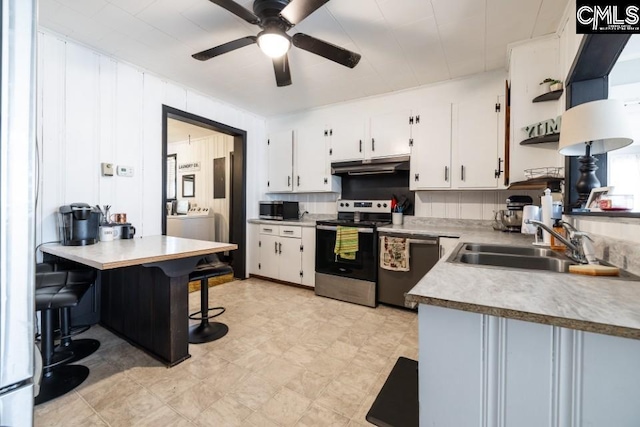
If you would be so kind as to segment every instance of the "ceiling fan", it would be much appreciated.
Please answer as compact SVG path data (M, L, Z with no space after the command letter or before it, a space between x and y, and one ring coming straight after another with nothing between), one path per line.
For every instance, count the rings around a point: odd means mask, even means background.
M287 52L292 44L299 48L321 56L349 68L354 68L359 62L361 55L324 41L302 33L296 33L292 37L285 33L330 0L255 0L253 4L253 13L232 0L209 0L250 23L258 26L263 30L256 36L247 36L203 51L192 55L195 59L204 61L231 51L256 43L266 55L272 58L273 62L277 86L286 86L292 84Z

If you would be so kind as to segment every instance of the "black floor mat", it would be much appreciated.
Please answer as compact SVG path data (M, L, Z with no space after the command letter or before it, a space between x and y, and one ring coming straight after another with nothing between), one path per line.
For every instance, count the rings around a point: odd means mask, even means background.
M403 357L399 357L381 390L375 400L366 416L366 420L375 425L382 427L410 427L419 425L418 382L418 362L414 360Z

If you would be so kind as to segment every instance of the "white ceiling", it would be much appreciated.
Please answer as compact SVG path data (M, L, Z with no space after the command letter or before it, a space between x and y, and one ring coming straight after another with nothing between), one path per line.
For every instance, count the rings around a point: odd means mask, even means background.
M192 125L188 123L169 118L167 120L167 142L170 143L192 140L217 134L217 132L203 127Z
M505 66L507 44L555 32L568 0L332 0L289 31L290 35L302 32L360 53L363 59L353 70L293 47L289 55L293 85L280 88L276 87L272 63L255 44L203 62L190 58L192 54L247 35L255 35L261 30L207 0L39 0L39 22L41 26L214 97L260 115L270 116L417 86L499 68ZM240 4L251 10L252 1L238 0Z

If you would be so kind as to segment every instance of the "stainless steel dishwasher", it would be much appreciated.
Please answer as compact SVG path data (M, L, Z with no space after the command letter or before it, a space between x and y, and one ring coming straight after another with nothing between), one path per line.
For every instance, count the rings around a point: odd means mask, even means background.
M438 237L413 234L398 233L379 231L379 237L381 240L384 236L405 238L408 239L409 249L409 271L393 271L382 268L378 264L378 302L398 306L405 307L405 294L415 286L418 282L439 260L439 252ZM382 248L382 243L378 246Z

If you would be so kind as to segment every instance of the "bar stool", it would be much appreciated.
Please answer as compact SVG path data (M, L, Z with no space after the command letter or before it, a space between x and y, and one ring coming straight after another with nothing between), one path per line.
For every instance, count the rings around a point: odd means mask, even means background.
M100 341L93 339L84 339L72 340L71 337L84 332L90 328L89 324L72 328L70 320L71 306L66 306L59 309L59 323L60 325L59 336L54 335L54 339L60 339L60 344L55 349L56 352L62 352L69 351L73 352L73 357L64 363L72 363L85 358L97 351L100 346ZM55 271L74 271L74 273L67 276L67 281L66 285L78 285L86 288L82 294L84 294L92 286L95 281L96 274L94 270L83 268L79 264L64 262L58 262L54 263L41 263L36 265L36 273L40 272Z
M209 320L218 316L225 312L225 307L208 307L208 279L229 273L233 271L231 267L221 262L216 255L209 255L200 262L189 276L189 281L200 280L201 305L200 310L189 315L189 319L202 321L199 325L191 326L189 330L189 342L193 344L197 344L209 342L222 338L228 333L228 325L218 322L209 322ZM216 310L220 311L212 316L210 312Z
M74 276L73 272L64 271L36 272L36 289L35 296L36 310L41 312L41 351L43 358L43 376L40 382L40 390L34 401L35 405L43 403L63 395L72 390L83 382L89 376L89 370L86 366L74 365L64 365L74 357L71 351L54 352L53 321L53 310L59 309L63 307L71 307L77 304L95 278L89 282L82 283L72 277L68 284L69 276Z

